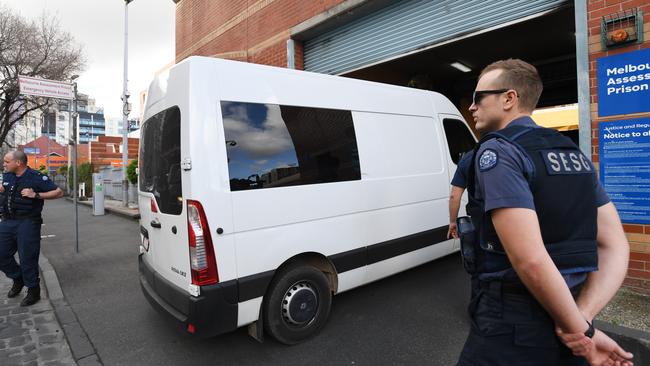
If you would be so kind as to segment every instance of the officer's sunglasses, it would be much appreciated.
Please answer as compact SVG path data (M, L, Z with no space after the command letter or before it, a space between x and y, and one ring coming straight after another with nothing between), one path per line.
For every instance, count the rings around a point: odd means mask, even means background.
M472 99L473 104L478 106L484 97L488 95L499 94L504 93L513 89L496 89L494 90L477 90L473 92Z

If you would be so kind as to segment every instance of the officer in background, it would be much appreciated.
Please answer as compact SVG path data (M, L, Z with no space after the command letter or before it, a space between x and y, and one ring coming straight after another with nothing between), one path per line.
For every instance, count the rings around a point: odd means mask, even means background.
M611 339L593 327L592 320L614 295L624 279L627 268L629 247L616 210L598 181L594 167L574 143L554 130L538 127L530 117L542 92L542 83L535 67L520 60L497 61L486 67L480 75L470 108L477 128L484 136L476 148L468 181L468 191L476 203L469 209L476 231L476 241L462 243L463 247L472 246L473 257L463 262L472 264L468 270L478 281L478 291L473 292L469 307L471 329L457 365L586 365L616 364L630 365L631 354L625 352ZM461 241L466 237L459 226Z
M40 244L42 219L41 214L44 199L55 199L63 196L63 191L59 188L45 175L27 166L27 157L24 152L16 150L5 155L3 164L4 168L3 181L0 187L0 211L1 215L0 230L0 269L5 275L13 280L13 285L7 295L10 298L18 296L25 285L28 289L27 296L21 301L21 306L28 306L37 302L40 298L40 286L38 261L40 252ZM19 255L20 265L16 263L14 256L17 250Z
M458 163L456 171L451 182L451 188L449 202L449 214L450 218L449 223L449 227L447 235L447 239L453 238L458 239L457 224L458 213L460 208L462 196L467 186L467 180L474 153L472 149L468 152L464 153Z

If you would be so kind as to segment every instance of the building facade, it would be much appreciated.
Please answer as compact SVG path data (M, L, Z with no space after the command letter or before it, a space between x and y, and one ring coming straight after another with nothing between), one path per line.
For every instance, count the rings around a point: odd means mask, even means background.
M634 65L645 65L643 51L650 48L650 3L646 0L537 0L521 2L508 2L501 0L436 1L420 0L333 0L313 1L283 0L176 0L176 62L195 55L214 57L257 63L438 91L447 96L472 124L467 111L480 69L493 61L513 57L524 59L537 67L544 82L544 90L539 105L551 125L580 143L582 150L591 154L595 165L603 167L602 180L621 214L631 246L631 262L625 285L637 291L650 292L650 205L632 204L627 201L626 190L613 183L621 180L612 171L616 164L602 164L600 160L602 125L618 126L620 120L648 118L650 110L631 113L624 111L599 113L599 86L598 63L619 62L609 56L624 55L640 60ZM650 200L650 186L640 184L638 201ZM633 100L635 90L644 86L617 86ZM624 66L608 68L624 74ZM635 80L643 80L646 74L642 72ZM621 81L630 80L628 75L622 75ZM613 109L622 104L612 101ZM559 112L549 116L548 111Z

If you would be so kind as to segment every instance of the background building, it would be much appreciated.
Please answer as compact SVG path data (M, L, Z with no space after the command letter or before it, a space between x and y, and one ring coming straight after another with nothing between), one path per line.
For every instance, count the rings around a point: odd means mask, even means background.
M601 124L632 117L641 118L650 116L650 94L645 103L649 108L638 113L599 114L597 65L600 58L650 49L650 3L646 0L576 0L536 0L516 2L497 0L440 1L418 0L340 0L306 1L286 0L231 1L176 0L176 63L194 54L284 67L438 91L447 96L459 109L471 126L472 122L467 111L479 72L486 65L496 60L515 57L528 61L537 67L545 85L535 116L543 124L561 131L579 143L582 150L592 155L595 164L599 164ZM632 249L631 263L626 285L639 291L650 292L650 205L637 204L639 215L624 212L631 206L618 199L627 193L617 194L604 177L603 181L623 217ZM650 186L635 183L643 199L650 200ZM643 65L644 53L637 53L638 65ZM644 88L636 85L629 88Z

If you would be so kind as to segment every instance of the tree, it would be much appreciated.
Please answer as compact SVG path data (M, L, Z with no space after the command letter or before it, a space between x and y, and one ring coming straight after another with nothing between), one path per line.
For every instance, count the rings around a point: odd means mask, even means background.
M88 162L79 165L77 172L77 187L79 187L80 183L85 183L85 188L87 198L88 197L92 196L93 191L92 180L92 175L95 171L94 165ZM71 191L73 190L73 179L75 169L73 165L69 172L68 186Z
M34 110L45 107L49 102L49 98L44 98L20 95L17 77L21 75L56 80L69 80L72 75L79 72L84 68L85 60L81 46L77 45L72 35L62 30L57 19L44 14L38 21L29 21L0 4L0 144L15 148L5 142L8 134L17 122L21 121L26 114Z
M127 169L127 175L128 179L131 184L137 184L138 175L136 170L138 166L138 161L139 160L135 159L128 164Z
M44 164L40 164L39 168L38 169L42 174L47 175L48 175L48 171L46 166Z

